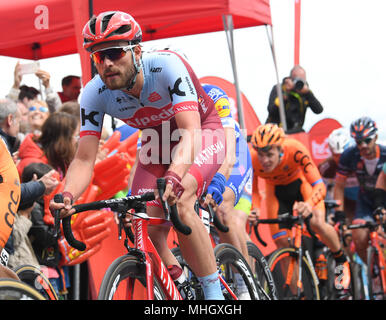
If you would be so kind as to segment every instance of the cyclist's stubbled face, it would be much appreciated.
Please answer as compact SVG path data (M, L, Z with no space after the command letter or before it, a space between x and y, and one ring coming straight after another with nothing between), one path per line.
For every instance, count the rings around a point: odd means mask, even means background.
M127 88L136 74L135 67L134 67L132 54L129 49L124 56L118 60L112 61L107 57L104 58L103 62L99 64L97 62L95 65L98 73L108 89L112 90L123 89ZM122 41L124 42L114 43L108 42L99 44L93 47L93 51L97 51L105 48L121 46L126 46L128 42ZM136 53L139 50L135 48L133 49Z
M265 172L271 172L276 168L280 161L280 148L278 147L272 147L270 150L266 151L258 150L258 159L263 168Z
M360 155L365 158L368 159L373 159L376 155L376 143L377 137L375 137L368 143L364 142L358 143L357 141L357 146L360 152Z

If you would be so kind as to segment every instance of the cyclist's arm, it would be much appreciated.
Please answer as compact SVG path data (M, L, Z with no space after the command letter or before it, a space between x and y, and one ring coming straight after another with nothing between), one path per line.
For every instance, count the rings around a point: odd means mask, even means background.
M380 207L385 208L386 196L386 174L385 172L386 168L386 164L385 164L382 171L381 171L379 175L376 183L374 197L375 207L378 208Z
M196 156L199 150L201 150L201 133L199 129L201 128L201 124L200 115L198 111L183 111L175 114L175 118L179 131L181 135L181 139L173 151L171 162L168 170L176 173L179 177L183 178L193 163Z
M346 184L347 178L353 173L352 164L350 164L350 158L352 158L351 149L347 149L349 150L344 151L341 156L339 160L338 167L336 174L335 182L334 195L334 199L340 201L340 206L336 208L336 211L344 211L344 191Z
M75 201L78 199L88 186L91 180L93 172L95 162L99 147L99 137L92 135L86 135L79 139L79 142L77 150L73 160L70 165L67 173L65 179L65 184L64 191L70 192L73 196Z
M386 171L385 173L386 167L386 162L385 165L382 167L384 168L380 173L377 180L375 188L377 188L382 189L386 191Z
M326 187L321 176L319 171L317 167L313 161L309 152L305 146L299 142L296 142L296 151L294 155L294 158L301 168L307 181L311 184L312 188L312 192L309 198L304 200L313 207L321 201L323 201L326 195Z
M258 175L255 173L258 172L258 164L257 153L254 149L250 147L250 151L252 163L253 170L252 191L252 210L250 210L255 212L259 210L260 206L261 199L260 197L258 185Z
M140 149L137 149L135 161L132 167L131 166L128 182L128 188L129 192L131 190L134 177L136 169L138 165L140 154Z
M344 191L347 177L344 176L338 173L335 181L334 194L334 199L340 201L340 206L336 208L336 211L344 211Z
M218 172L224 175L227 180L230 176L233 168L236 162L236 147L235 128L226 127L224 128L226 143L226 156L223 163L219 169Z

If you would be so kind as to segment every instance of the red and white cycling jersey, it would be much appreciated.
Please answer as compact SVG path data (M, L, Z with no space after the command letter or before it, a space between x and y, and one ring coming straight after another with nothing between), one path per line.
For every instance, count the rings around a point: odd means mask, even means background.
M163 51L144 52L141 61L144 77L144 84L139 99L121 90L109 90L97 74L85 87L81 97L81 125L80 136L89 135L95 135L99 137L102 129L104 115L108 114L123 121L133 127L141 129L159 127L163 121L170 120L173 129L174 116L177 112L194 110L200 113L202 123L207 119L209 114L216 113L212 101L206 94L190 66L183 57L172 51L161 50Z

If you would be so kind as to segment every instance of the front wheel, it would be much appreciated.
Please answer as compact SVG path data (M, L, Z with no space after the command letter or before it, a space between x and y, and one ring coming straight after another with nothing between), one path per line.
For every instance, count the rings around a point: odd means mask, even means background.
M302 258L302 266L301 273L302 271L301 292L298 296L296 285L299 279L298 262L298 252L293 248L282 248L274 251L270 256L268 263L274 279L275 279L276 287L278 291L278 296L279 300L320 300L320 296L318 286L318 280L313 268L308 260L304 255ZM293 263L293 271L289 275L289 267Z
M220 274L235 294L237 295L238 299L260 300L265 298L259 295L252 271L241 253L233 246L227 243L223 243L218 245L214 248L214 252ZM226 299L232 299L231 295L224 288L223 292Z
M267 298L269 300L277 300L277 291L275 283L270 269L267 261L262 253L258 247L253 243L248 241L247 244L248 252L250 260L250 264L251 270L253 274L258 288L261 293L260 295Z
M25 283L19 281L14 279L2 278L0 281L0 300L47 300L40 293L30 286Z
M126 255L118 258L110 265L105 274L102 281L98 297L98 300L147 300L146 287L147 289L145 265L136 257L130 255ZM155 278L153 279L154 287L154 300L165 300L166 298L161 286Z
M382 276L381 272L386 272L379 267L379 255L377 249L369 245L367 252L367 262L368 280L368 284L369 294L370 300L383 300L385 297L384 291L385 289L383 286Z

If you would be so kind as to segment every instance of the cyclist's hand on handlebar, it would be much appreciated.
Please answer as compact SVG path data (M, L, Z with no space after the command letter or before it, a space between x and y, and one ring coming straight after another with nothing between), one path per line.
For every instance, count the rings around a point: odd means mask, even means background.
M380 222L381 223L385 223L386 221L386 209L382 207L379 207L374 211L373 216L375 220Z
M259 208L255 208L251 210L249 216L248 214L248 219L249 223L253 224L251 225L256 225L257 223L257 218L258 220L260 216L260 212Z
M174 194L173 189L171 184L166 184L166 185L163 196L162 201L166 202L171 206L175 204L176 204L178 197ZM156 189L154 189L154 193L155 197L156 200L160 200L160 198L159 191Z
M293 207L293 211L297 211L299 215L303 216L305 218L312 214L312 208L310 204L306 202L295 202Z
M64 197L63 202L64 203L58 203L53 200L50 201L50 203L49 207L51 211L58 210L60 210L60 219L62 219L68 216L71 216L74 212L75 214L75 208L74 210L71 203L71 199L67 197Z
M215 211L217 208L217 204L215 200L213 198L211 194L206 194L205 198L200 200L200 204L203 208L207 208L208 206L209 203Z

